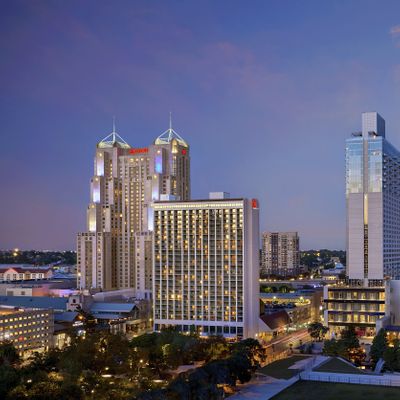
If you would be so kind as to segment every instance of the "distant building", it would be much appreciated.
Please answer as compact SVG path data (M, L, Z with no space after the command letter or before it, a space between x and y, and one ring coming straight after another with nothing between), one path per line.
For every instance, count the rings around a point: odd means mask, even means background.
M0 306L0 342L5 341L11 341L21 356L26 356L35 351L45 351L52 347L54 326L54 319L53 310L49 309L21 308Z
M296 276L299 272L300 263L299 240L299 236L297 232L264 232L262 235L262 252L261 275L264 276L272 275L285 276Z
M154 202L154 265L153 279L154 295L153 299L154 319L154 328L157 332L164 327L173 326L184 332L196 331L202 335L213 335L218 334L234 338L255 337L258 331L259 315L259 213L257 199L230 199L225 195L213 195L213 200Z
M52 279L45 279L18 281L6 281L0 282L0 296L26 296L30 297L39 296L43 296L60 297L67 296L75 292L76 292L76 279L56 279L54 274Z
M15 281L35 280L40 279L49 279L53 276L53 272L52 268L48 267L36 267L32 265L22 265L2 264L0 267L0 281L6 282Z

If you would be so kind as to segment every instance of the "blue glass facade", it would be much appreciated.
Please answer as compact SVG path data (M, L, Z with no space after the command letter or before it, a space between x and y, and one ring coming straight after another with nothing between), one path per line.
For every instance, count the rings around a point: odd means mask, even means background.
M363 131L355 134L346 141L346 188L347 210L347 243L348 259L347 272L350 279L357 280L367 279L378 283L387 277L394 279L400 279L400 153L385 139L384 120L376 113L363 113Z

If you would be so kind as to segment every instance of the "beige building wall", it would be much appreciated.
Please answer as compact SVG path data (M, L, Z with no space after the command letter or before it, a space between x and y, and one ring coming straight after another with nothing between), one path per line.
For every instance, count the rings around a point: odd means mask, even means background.
M13 308L0 307L0 341L11 341L21 356L27 356L34 351L43 351L48 350L52 346L54 327L54 317L53 310L40 309L28 309L15 311Z
M90 201L87 211L87 232L78 234L77 245L77 262L80 288L93 290L134 288L138 289L138 296L148 296L151 291L151 277L148 272L152 255L151 246L153 223L153 211L151 207L152 201L159 200L162 195L171 195L183 200L190 199L190 163L189 146L171 127L151 145L144 148L133 148L128 144L114 131L97 145L94 163L94 175L90 183Z
M262 275L278 275L289 276L296 275L299 271L300 263L299 240L299 236L297 232L264 232L262 235L262 256L261 271Z
M229 337L255 337L258 330L259 304L258 296L259 246L258 201L245 199L231 199L227 200L204 200L185 202L154 202L155 218L154 257L153 272L153 302L155 331L167 326L176 326L183 331L189 332L192 328L203 335L220 334Z

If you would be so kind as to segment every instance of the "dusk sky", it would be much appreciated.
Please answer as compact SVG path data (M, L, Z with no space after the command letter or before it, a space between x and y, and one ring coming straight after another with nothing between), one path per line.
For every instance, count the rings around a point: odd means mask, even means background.
M173 112L173 127L191 146L192 198L206 198L209 191L228 191L233 196L258 197L261 210L260 222L262 230L298 230L301 238L301 248L345 248L344 148L346 137L361 128L361 111L377 111L386 119L387 139L400 148L400 1L120 1L4 1L0 3L0 120L2 143L0 149L0 248L45 249L75 249L75 233L84 229L96 143L112 131L112 115L116 116L117 132L133 147L145 147L168 127L169 111Z

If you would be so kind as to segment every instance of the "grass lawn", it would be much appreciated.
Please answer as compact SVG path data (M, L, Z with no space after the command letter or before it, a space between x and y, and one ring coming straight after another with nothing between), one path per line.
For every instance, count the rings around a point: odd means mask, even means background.
M287 369L298 361L302 360L310 357L304 356L292 356L292 357L276 361L272 363L267 365L264 367L259 369L257 372L279 379L288 379L297 374L299 370L295 369Z
M341 373L356 374L361 374L364 372L363 371L355 367L348 364L337 358L331 358L330 360L314 369L314 371L323 372Z
M390 400L398 400L400 395L400 388L379 386L333 383L327 383L311 381L299 381L282 392L272 398L272 400L339 400L375 400L379 399Z

